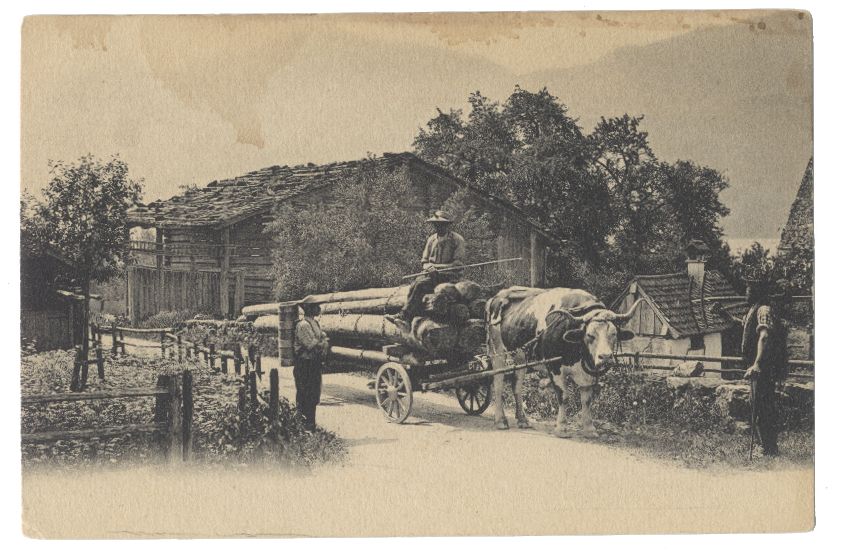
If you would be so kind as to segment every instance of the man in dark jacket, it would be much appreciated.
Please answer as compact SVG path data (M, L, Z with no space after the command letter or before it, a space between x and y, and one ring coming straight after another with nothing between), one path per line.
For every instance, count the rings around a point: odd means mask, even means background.
M306 303L301 306L304 313L303 319L296 324L295 330L293 375L296 387L296 409L304 418L306 430L315 431L316 427L315 415L317 406L320 400L322 380L322 363L329 350L329 344L327 336L321 329L315 317L321 313L320 304Z
M410 286L405 306L398 315L386 315L387 319L393 322L402 330L406 332L410 332L410 324L414 317L421 316L423 307L422 298L427 294L432 293L437 285L447 282L454 282L458 280L460 273L460 269L449 269L463 266L466 256L466 246L464 238L451 230L452 220L446 212L438 211L426 221L431 223L436 231L428 238L421 260L425 273L416 278Z
M752 395L756 428L760 437L764 454L770 456L778 455L778 446L777 442L780 423L780 413L778 405L777 385L786 379L788 368L787 343L787 332L783 321L780 316L788 306L790 299L790 288L787 281L777 281L780 292L770 297L766 283L751 278L747 282L747 300L751 307L743 322L742 356L745 365L750 365L743 378L753 380L754 391Z

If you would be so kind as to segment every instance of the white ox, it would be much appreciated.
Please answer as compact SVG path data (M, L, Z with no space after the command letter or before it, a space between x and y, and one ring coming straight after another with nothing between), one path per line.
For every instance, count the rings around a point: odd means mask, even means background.
M545 289L513 287L500 292L487 303L487 342L494 369L504 368L510 361L523 361L528 354L528 360L561 357L562 361L548 364L549 375L554 383L559 405L555 435L567 438L565 402L568 376L580 387L581 407L582 436L598 437L590 412L593 390L599 379L614 363L614 353L618 340L627 340L633 338L633 333L619 329L619 325L629 320L636 310L640 300L625 314L613 313L592 295L582 290L561 288ZM525 413L521 394L524 375L530 369L521 369L512 378L518 428L531 428ZM496 375L493 379L493 390L496 428L507 429L508 424L504 414L502 396L505 375Z

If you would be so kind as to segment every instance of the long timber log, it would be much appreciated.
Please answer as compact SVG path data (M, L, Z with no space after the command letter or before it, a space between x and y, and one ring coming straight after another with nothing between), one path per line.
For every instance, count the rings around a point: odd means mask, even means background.
M361 339L375 342L404 344L427 352L432 355L441 356L451 351L456 342L457 334L456 330L451 327L426 318L416 318L412 324L411 335L404 332L380 315L341 315L331 314L322 316L318 319L320 325L330 338Z
M402 309L406 302L406 293L404 294L398 294L384 298L343 302L335 302L325 303L321 305L321 310L323 314L341 313L360 314L374 314L379 315L396 313Z
M328 304L334 302L351 302L378 299L385 299L397 297L406 297L409 289L409 285L402 285L402 286L386 288L374 288L350 291L311 295L303 300L315 303ZM241 312L248 317L255 317L259 316L277 314L279 302L260 304L244 307Z

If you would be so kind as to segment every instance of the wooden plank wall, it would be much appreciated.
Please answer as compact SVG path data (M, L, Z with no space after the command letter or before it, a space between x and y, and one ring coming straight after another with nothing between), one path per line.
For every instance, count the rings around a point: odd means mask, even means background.
M163 269L161 279L156 269L142 266L131 266L129 274L130 279L129 314L133 324L159 312L188 310L192 311L215 312L220 311L220 273L215 271L189 271L170 269ZM157 291L161 283L162 287Z

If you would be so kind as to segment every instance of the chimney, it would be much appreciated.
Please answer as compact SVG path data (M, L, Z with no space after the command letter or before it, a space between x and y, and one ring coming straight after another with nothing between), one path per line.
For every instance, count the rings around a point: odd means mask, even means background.
M705 269L705 263L710 251L703 241L696 240L692 240L687 246L685 250L688 259L686 261L688 276L692 281L695 288L701 288L703 284Z

